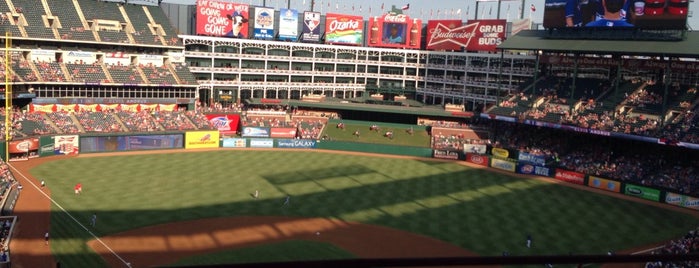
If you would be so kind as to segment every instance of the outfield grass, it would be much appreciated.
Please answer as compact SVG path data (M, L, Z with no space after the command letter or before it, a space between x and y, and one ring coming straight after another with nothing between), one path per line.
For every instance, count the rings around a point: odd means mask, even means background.
M339 248L334 245L326 243L309 241L288 241L286 242L278 243L242 249L222 251L214 254L207 254L203 256L197 256L185 258L172 265L175 266L213 265L231 263L253 263L258 262L263 259L267 262L283 262L296 261L317 260L322 259L326 260L339 259L349 259L357 257Z
M71 216L86 225L93 211L99 215L96 235L105 235L154 224L210 217L245 215L279 215L313 217L329 217L381 225L422 234L453 243L482 255L500 255L505 249L514 255L533 254L597 254L630 248L675 238L696 227L696 219L681 213L535 180L517 178L447 162L366 157L314 152L221 150L210 152L83 158L76 158L46 163L31 170L32 176L45 179L54 199L70 214L62 213L54 204L51 216L52 250L58 260L67 267L105 267L105 263L87 247L88 233L71 221ZM533 235L535 247L528 249L523 245L527 233ZM84 193L78 196L73 194L72 187L77 182L83 183ZM292 195L292 206L284 209L281 205L286 195ZM252 202L250 194L258 188L262 199Z
M411 127L394 125L386 126L379 126L381 127L380 131L370 131L368 125L360 124L352 124L346 123L344 129L339 129L333 124L329 124L325 129L322 135L327 135L331 140L383 144L422 147L430 147L430 137L426 130L422 127L414 126L412 136L407 132ZM391 139L383 136L388 131L393 131L395 136ZM360 137L353 135L356 130L360 130Z

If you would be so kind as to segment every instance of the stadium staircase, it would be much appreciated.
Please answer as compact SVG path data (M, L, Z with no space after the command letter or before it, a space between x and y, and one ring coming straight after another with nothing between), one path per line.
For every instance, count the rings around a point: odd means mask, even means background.
M72 3L83 26L86 31L88 31L89 30L92 34L95 40L99 42L101 41L99 34L95 31L92 31L88 24L83 12L77 0L72 0Z
M86 131L84 127L80 122L77 117L76 117L74 113L71 112L70 114L70 118L74 125L77 126L77 127L81 133L85 133Z
M135 31L126 11L123 6L124 5L120 5L119 4L118 9L121 14L121 15L126 23L126 26L124 30L125 31L130 44L135 44L136 42L132 34Z
M55 132L56 133L63 133L63 132L45 113L42 113L41 116L43 118L43 122L48 123L48 124Z
M173 77L177 83L179 85L183 84L181 79L180 78L177 74L177 72L173 65L168 63L167 65L168 69L171 73ZM162 39L162 36L161 37Z
M27 61L27 62L33 74L38 78L42 77L41 76L39 71L35 64L32 61L28 60Z
M117 114L118 113L112 113L114 114L110 114L116 121L119 125L121 129L121 131L126 132L130 131L129 130L129 128L128 128Z
M142 68L141 68L137 66L136 69L141 78L144 83L149 84L150 84L150 81L148 80L146 75Z
M57 28L58 27L60 26L60 21L58 18L54 17L52 13L48 4L47 0L43 0L41 1L45 14L44 20L46 20L46 26L47 24L53 33L55 39L60 39L60 34ZM53 19L53 24L49 24L48 21L49 17Z
M144 5L142 7L146 16L148 19L150 28L154 30L153 31L155 35L158 39L162 45L167 45L167 41L164 39L163 35L165 34L163 28L162 30L162 25L156 22L155 21L149 9Z
M101 69L104 73L104 74L108 81L114 83L118 81L114 81L111 74L108 69L104 63L100 63L99 66L100 64Z
M65 64L66 63L60 62L59 65L62 72L67 82L72 82L74 81L72 76L70 72Z
M1 1L6 4L7 7L11 14L11 15L7 17L11 20L11 24L16 25L22 37L28 37L27 31L26 30L24 26L28 24L27 23L23 15L23 14L17 12L16 8L11 0L3 0L5 1Z

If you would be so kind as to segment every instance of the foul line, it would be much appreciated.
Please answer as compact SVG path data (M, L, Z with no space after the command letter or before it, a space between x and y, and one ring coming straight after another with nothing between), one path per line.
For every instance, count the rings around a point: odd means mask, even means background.
M23 174L20 170L16 168L8 162L7 165L17 173L12 173L20 176L30 184L37 190L52 203L55 205L63 212L67 215L76 223L83 229L89 233L93 238L106 248L127 267L131 267L131 264L125 260L120 256L112 249L98 237L94 234L85 226L72 215L68 212L58 203L44 192L41 188Z

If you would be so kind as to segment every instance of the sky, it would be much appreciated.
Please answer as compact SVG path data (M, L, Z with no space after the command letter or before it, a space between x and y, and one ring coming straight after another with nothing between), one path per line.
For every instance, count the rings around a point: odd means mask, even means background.
M404 14L425 20L434 19L460 19L465 20L476 19L476 12L479 19L497 19L497 0L484 0L478 3L478 13L476 10L476 0L315 0L314 11L361 15L365 17L375 16L381 14L381 6L384 5L384 11L390 10L392 6L400 8L409 3L410 7ZM499 19L515 20L519 18L523 1L524 7L523 17L532 19L534 23L542 23L545 0L502 0ZM217 0L225 2L245 3L255 6L264 6L278 8L286 8L290 1L291 8L301 10L310 10L311 0ZM688 22L692 30L699 31L699 1L690 0L690 8ZM195 5L196 0L163 0L164 3L183 4ZM535 11L530 11L533 4Z

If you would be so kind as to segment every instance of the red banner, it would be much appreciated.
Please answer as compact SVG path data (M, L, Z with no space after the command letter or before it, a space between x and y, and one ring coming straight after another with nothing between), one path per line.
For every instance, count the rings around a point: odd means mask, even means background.
M556 169L555 174L555 178L559 180L565 181L571 183L582 185L584 184L585 175L581 173L565 170L560 169Z
M198 0L196 10L196 34L212 36L220 36L240 38L248 38L248 33L249 7L247 4L232 3L213 0Z
M326 16L325 39L325 44L333 44L362 45L363 39L363 17L350 15L327 13Z
M475 36L469 40L466 50L471 51L496 51L497 46L503 42L505 38L506 20L488 19L486 20L469 20L468 25L476 24Z
M295 138L297 130L294 128L276 128L272 127L270 131L270 137L275 138Z
M427 38L426 36L427 45L426 46L428 50L460 50L468 45L468 42L475 34L476 29L475 25L462 25L462 20L429 20L427 28Z
M368 45L371 47L405 48L420 49L420 40L422 28L422 20L416 19L411 19L408 15L391 13L388 13L382 16L377 16L370 19L368 23L369 31L369 40Z
M215 128L219 130L220 135L232 135L237 133L238 127L240 120L240 114L207 114L206 117L212 125Z
M477 165L486 166L486 168L489 164L489 159L487 156L475 154L469 154L471 153L467 154L466 155L466 161Z

